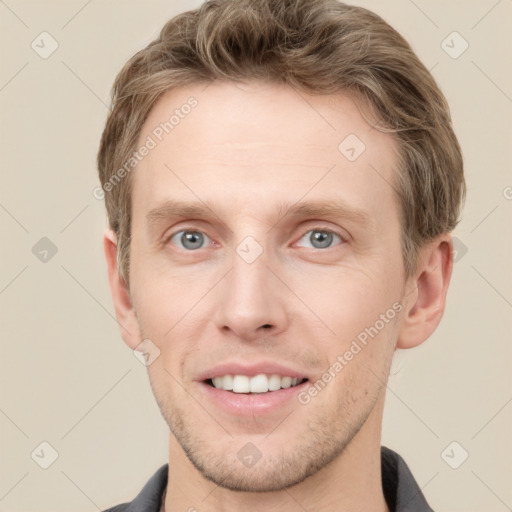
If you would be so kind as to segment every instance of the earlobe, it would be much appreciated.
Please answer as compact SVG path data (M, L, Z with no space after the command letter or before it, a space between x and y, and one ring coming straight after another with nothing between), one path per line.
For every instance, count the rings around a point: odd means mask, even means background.
M451 235L445 234L437 238L422 249L420 255L418 269L414 278L410 280L405 293L404 301L407 305L404 311L396 347L401 349L412 348L420 344L430 337L440 323L444 312L447 293L453 267L453 247ZM411 300L407 301L407 295Z
M103 240L105 256L107 262L109 282L117 320L120 327L122 337L126 344L132 349L139 345L141 338L140 330L133 305L131 299L128 287L119 274L117 254L117 238L115 234L111 229L106 229Z

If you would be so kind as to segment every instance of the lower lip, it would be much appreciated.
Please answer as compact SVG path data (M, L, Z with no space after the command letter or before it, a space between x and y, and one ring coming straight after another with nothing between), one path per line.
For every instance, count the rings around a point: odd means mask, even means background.
M293 387L285 388L278 390L260 394L237 393L216 388L204 382L200 382L200 386L207 395L210 401L225 411L233 415L250 417L255 416L259 416L272 413L281 408L296 398L297 394L305 388L309 381L306 381Z

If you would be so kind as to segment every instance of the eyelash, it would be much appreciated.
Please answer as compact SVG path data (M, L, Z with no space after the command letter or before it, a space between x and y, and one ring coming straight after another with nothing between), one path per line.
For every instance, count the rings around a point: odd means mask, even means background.
M319 232L336 235L341 239L341 243L337 245L341 245L346 242L346 238L340 233L331 229L321 226L315 226L304 231L298 240L301 240L307 233L312 232ZM181 233L194 232L198 232L205 235L209 238L208 235L199 229L196 229L192 227L187 227L179 230L171 234L164 239L166 244L170 242L174 236ZM324 251L332 248L336 246L333 246L322 249L318 248L311 248L320 251ZM186 252L195 252L200 249L190 250L182 249Z

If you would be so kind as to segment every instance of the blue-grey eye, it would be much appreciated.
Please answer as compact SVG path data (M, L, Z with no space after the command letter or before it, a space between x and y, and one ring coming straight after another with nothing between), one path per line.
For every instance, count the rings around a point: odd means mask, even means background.
M194 250L202 248L205 241L206 235L198 231L192 231L182 230L171 237L170 241L175 244L178 239L183 249Z
M343 240L340 236L333 232L328 230L318 229L314 229L307 232L300 240L305 240L311 244L309 247L317 249L329 248L333 242L335 236L341 243Z

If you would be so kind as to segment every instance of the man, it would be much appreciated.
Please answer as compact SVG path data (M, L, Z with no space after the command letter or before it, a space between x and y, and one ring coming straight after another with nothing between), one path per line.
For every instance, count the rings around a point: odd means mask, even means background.
M432 511L403 458L380 444L386 384L395 348L413 348L429 338L441 320L452 269L451 231L456 226L465 191L460 149L452 129L448 107L434 80L400 35L374 13L330 0L212 0L167 22L158 38L127 62L114 83L113 104L101 142L98 165L109 221L104 244L114 305L124 341L132 349L144 352L151 386L169 430L169 463L159 469L132 503L116 506L110 511L355 511Z

